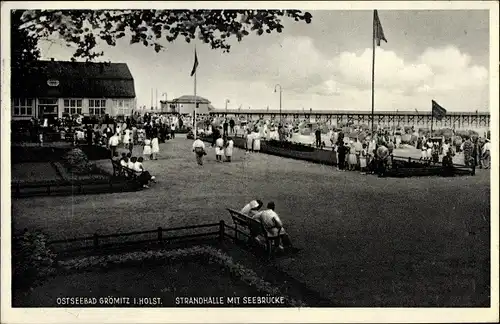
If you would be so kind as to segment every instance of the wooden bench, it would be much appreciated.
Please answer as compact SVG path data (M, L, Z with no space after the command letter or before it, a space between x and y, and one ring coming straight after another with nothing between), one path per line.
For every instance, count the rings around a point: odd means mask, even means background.
M274 253L274 247L278 245L281 231L281 228L276 237L270 237L263 224L259 221L245 215L236 210L230 208L226 208L230 214L232 219L235 226L235 239L238 240L238 233L242 234L248 237L251 241L258 236L262 236L265 240L265 246L269 258ZM249 232L248 233L238 230L239 226L245 230Z

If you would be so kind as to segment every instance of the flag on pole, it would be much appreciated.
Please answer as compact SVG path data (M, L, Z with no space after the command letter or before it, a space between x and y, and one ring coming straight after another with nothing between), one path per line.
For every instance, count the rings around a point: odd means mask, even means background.
M433 117L439 120L441 120L445 115L446 117L446 109L439 105L436 101L432 100L432 113Z
M196 72L196 70L198 66L198 61L196 49L195 50L195 54L194 63L191 74L190 76L192 77Z
M378 47L380 44L381 40L385 41L387 44L387 41L384 35L383 29L379 18L377 10L374 10L374 27L373 25L374 31L374 37Z

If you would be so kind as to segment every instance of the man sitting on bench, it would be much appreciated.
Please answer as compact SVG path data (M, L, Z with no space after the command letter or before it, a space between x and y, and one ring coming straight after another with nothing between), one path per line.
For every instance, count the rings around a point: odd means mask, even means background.
M266 210L260 212L253 217L255 219L261 221L264 226L270 237L276 237L279 232L280 240L280 249L288 249L292 250L292 244L289 235L287 234L279 217L275 211L275 202L269 202Z

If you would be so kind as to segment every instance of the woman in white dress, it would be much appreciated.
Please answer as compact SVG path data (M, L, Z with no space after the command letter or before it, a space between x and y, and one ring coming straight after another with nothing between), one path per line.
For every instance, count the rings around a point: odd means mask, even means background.
M226 162L231 162L231 158L233 154L234 141L233 141L231 137L227 138L227 144L226 142L225 152Z
M253 150L254 152L258 152L260 151L261 141L261 135L259 131L258 130L254 132L253 137Z
M246 141L246 151L248 152L253 150L253 135L249 128L248 130L247 128Z
M143 155L145 156L149 156L151 158L152 151L151 148L151 140L148 138L146 138L144 142Z
M151 159L153 160L157 160L157 155L159 152L159 141L158 136L156 131L151 141L151 148L152 146L151 153Z

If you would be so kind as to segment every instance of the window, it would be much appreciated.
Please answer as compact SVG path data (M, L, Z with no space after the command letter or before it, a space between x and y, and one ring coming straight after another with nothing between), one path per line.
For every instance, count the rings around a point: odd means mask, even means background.
M33 112L33 99L28 99L24 98L20 99L19 98L15 98L13 108L14 108L13 115L16 116L32 116Z
M105 115L106 113L106 100L104 99L89 99L89 114L92 115Z
M64 113L67 114L71 115L78 114L82 114L82 99L64 99Z
M131 100L127 99L115 99L114 102L114 106L116 107L118 114L122 114L123 115L128 113L130 108L131 108Z

